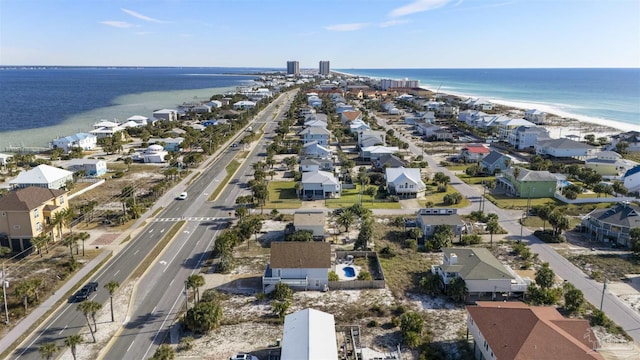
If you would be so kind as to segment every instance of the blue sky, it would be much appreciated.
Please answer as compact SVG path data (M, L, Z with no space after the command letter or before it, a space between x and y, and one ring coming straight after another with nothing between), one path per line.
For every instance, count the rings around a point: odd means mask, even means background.
M301 68L317 68L319 60L331 60L331 68L457 68L580 67L640 67L640 0L307 0L0 0L0 65L167 66L204 66L285 67L286 60L299 60Z

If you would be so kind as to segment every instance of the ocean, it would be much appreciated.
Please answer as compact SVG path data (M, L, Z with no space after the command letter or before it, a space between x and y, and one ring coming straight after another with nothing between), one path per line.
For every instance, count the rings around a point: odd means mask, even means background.
M275 69L225 68L117 68L95 67L2 67L0 71L0 152L11 146L46 147L53 138L91 130L94 123L102 119L124 121L132 115L152 116L152 111L163 108L173 108L187 101L206 101L213 95L233 90L238 86L252 84L256 73L273 71Z
M283 70L270 68L124 68L91 67L0 67L0 152L10 146L45 147L54 138L91 130L92 124L102 119L123 121L134 115L151 116L155 109L175 107L186 101L204 101L214 94L222 93L250 83L256 78L256 73ZM420 80L422 86L434 91L463 96L483 97L495 102L526 109L535 108L550 113L625 130L640 130L640 68L628 69L341 69L336 71L357 75L381 78L406 78Z
M525 109L536 109L561 116L598 124L606 125L623 130L640 130L640 68L564 68L562 69L341 69L337 71L359 76L380 78L420 80L420 85L433 91L462 96L481 97L494 102Z

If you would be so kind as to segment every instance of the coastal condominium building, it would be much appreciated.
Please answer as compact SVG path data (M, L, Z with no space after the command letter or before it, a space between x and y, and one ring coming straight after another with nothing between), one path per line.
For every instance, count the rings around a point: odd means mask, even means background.
M390 88L415 88L419 87L419 80L410 80L406 78L401 80L389 79L384 79L380 80L380 87L382 90L386 90Z
M330 62L328 61L320 61L319 64L319 74L322 75L329 75L330 73Z
M297 61L287 61L287 74L299 75L300 73L299 62Z

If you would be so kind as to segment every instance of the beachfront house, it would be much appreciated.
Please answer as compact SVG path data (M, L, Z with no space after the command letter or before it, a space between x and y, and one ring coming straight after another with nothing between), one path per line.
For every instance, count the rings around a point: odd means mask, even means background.
M8 154L4 154L0 153L0 166L1 166L5 167L11 160L13 156Z
M629 170L638 165L639 164L631 160L625 159L619 154L613 151L602 151L597 153L592 157L585 160L585 167L593 170L604 177L621 177Z
M409 168L399 167L397 168L385 168L385 176L387 192L392 195L396 195L402 198L416 198L420 193L425 191L426 187L421 177L421 168Z
M510 166L512 162L510 157L497 151L493 150L480 161L480 166L483 168L485 173L489 174L493 174L504 171Z
M624 202L605 209L595 209L584 217L582 221L583 230L591 240L601 242L610 242L627 247L631 247L630 230L636 228L640 228L640 206L628 202Z
M546 123L546 113L536 109L530 109L525 111L523 118L537 125L542 125Z
M638 165L631 169L630 169L624 174L623 181L625 188L631 192L640 191L640 165Z
M326 242L286 242L271 242L271 247L270 260L266 267L262 277L263 292L268 294L275 289L276 284L283 283L296 290L324 290L328 285L328 274L331 267L331 245Z
M172 121L177 121L178 119L178 111L174 109L159 109L161 110L157 110L152 113L154 118L159 120Z
M489 126L497 126L498 130L498 138L504 141L508 141L511 134L518 128L523 126L526 127L534 127L536 125L524 119L520 118L513 119L508 117L501 116L496 118L491 121Z
M256 104L255 102L244 100L240 101L239 101L233 104L233 109L236 110L246 110L255 108Z
M628 147L627 151L632 152L640 152L640 131L630 131L611 136L611 144L607 148L610 150L616 150L617 143L623 142L627 143Z
M294 214L293 224L295 231L303 230L307 230L312 232L313 238L316 240L325 240L325 212L321 210L317 209L306 209L304 210L296 210Z
M467 338L471 337L473 341L472 349L474 358L478 360L501 359L516 359L539 360L557 359L570 360L604 360L603 356L595 350L599 348L597 338L588 321L581 319L565 318L552 306L530 306L521 302L499 302L479 301L473 306L467 306Z
M536 171L530 170L520 167L511 167L500 174L496 176L496 189L504 191L509 195L521 198L540 198L553 197L556 191L558 182L558 178L547 171Z
M538 141L535 147L536 154L544 156L559 158L573 158L582 160L591 155L598 149L596 147L570 139L563 138L561 139L554 139Z
M150 124L150 119L147 117L139 115L135 115L133 116L132 116L127 119L127 122L133 122L137 124L139 126L146 126L149 122Z
M4 196L0 198L0 235L5 233L6 237L0 236L0 246L8 247L14 252L20 252L32 246L31 239L41 234L47 230L54 216L58 213L64 211L68 208L67 194L66 190L50 189L32 186L11 191ZM54 241L59 237L58 227L49 229ZM63 229L67 228L67 224L62 224Z
M303 172L302 175L301 186L302 184L301 194L303 198L311 200L316 199L339 198L341 194L341 184L332 173L324 171L312 171L308 172Z
M445 289L454 279L459 278L465 281L469 295L482 297L490 295L492 299L496 299L500 294L507 293L509 297L512 294L521 294L525 292L530 281L522 278L518 275L509 267L503 264L486 248L442 248L443 257L443 261L441 265L431 265L431 274L438 275L441 279Z
M416 225L422 230L423 236L423 240L433 236L437 226L442 225L450 227L456 236L461 236L465 231L466 227L464 221L457 213L457 209L453 208L424 208L418 210L416 217Z
M105 160L99 159L71 159L67 164L67 169L74 172L74 173L82 171L87 176L93 177L105 175L107 171L107 164Z
M78 148L82 150L93 150L97 145L97 136L87 133L78 133L73 135L72 135L61 138L56 139L52 141L53 148L60 148L66 153L70 152L74 148Z
M61 189L65 188L68 181L73 182L73 172L43 164L30 170L21 172L17 177L9 182L10 186L13 188L25 188L33 186L51 189Z
M94 129L88 132L95 136L99 139L113 136L124 129L119 123L106 120L101 120L93 125Z
M534 149L535 145L539 142L545 140L550 140L549 131L543 127L533 126L520 126L510 133L507 140L509 144L518 150L523 150Z
M339 352L337 346L338 342L336 334L336 329L334 315L310 308L308 308L291 313L285 316L281 351L279 360L338 360Z

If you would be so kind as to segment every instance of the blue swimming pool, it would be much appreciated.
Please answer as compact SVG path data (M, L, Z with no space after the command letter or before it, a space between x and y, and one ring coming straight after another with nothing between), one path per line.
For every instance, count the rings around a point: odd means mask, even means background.
M348 267L344 267L343 269L345 276L345 277L350 278L355 277L355 270L353 267L347 266Z

